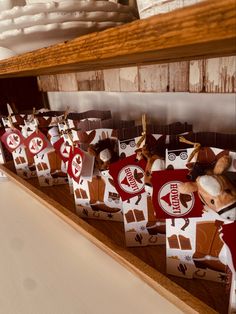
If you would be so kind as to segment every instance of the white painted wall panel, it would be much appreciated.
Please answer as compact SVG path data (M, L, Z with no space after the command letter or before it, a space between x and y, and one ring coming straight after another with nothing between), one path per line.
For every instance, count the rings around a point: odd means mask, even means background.
M114 117L125 119L130 119L141 120L141 114L146 112L149 118L160 123L169 123L177 121L192 123L195 131L204 131L225 132L236 133L236 94L207 94L185 93L132 93L82 92L65 93L51 92L48 95L51 109L56 110L64 110L69 104L71 111L85 111L91 109L100 109L111 110Z

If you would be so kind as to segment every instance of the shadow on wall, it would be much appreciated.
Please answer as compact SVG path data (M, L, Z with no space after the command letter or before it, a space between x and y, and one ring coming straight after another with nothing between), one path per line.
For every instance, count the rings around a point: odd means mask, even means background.
M37 81L36 77L20 77L18 78L8 78L0 80L0 112L4 115L8 114L7 112L7 108L6 104L9 103L15 112L19 111L32 111L33 106L38 109L45 105L45 101L43 95L44 93L38 91Z

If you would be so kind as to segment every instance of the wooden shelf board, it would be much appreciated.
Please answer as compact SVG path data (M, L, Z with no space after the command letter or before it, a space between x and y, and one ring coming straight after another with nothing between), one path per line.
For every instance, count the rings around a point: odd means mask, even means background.
M155 16L142 20L138 20L128 24L96 33L89 34L69 41L4 60L0 61L0 77L37 75L68 72L82 71L140 64L176 61L179 60L230 55L236 54L236 13L235 0L226 0L222 1L208 0L198 4L177 10L166 14Z
M78 217L75 213L73 196L70 195L68 186L39 187L37 178L28 180L24 180L15 174L13 163L10 162L4 165L0 165L0 169L12 180L31 195L37 199L56 214L100 248L125 267L131 271L160 294L173 303L183 311L187 313L216 313L215 310L220 313L227 313L228 296L225 290L225 286L222 284L196 279L192 280L171 276L165 275L165 246L142 247L126 248L125 245L123 224L118 222L96 220L90 219L86 221Z

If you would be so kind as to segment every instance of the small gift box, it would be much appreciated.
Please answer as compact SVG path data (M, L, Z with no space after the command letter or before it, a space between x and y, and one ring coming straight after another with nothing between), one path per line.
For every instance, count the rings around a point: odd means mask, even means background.
M22 115L14 115L2 118L3 124L5 128L5 133L2 135L1 140L4 144L6 148L12 155L13 160L16 170L17 174L21 177L27 179L32 177L36 177L36 170L34 160L31 154L30 155L28 150L24 144L24 139L28 136L27 131L24 127L24 120L29 118L28 116L23 114Z
M192 130L191 125L178 123L174 123L170 125L148 125L145 127L147 135L142 140L143 125L127 129L123 129L119 134L119 139L118 143L120 160L116 165L111 165L110 172L123 201L123 207L124 223L126 242L126 246L142 246L160 244L165 244L165 219L157 217L153 205L152 198L151 173L155 170L165 169L164 158L165 147L168 145L170 134L177 134ZM133 187L137 192L132 191ZM156 134L149 132L157 132Z
M79 144L81 148L88 150L91 156L94 156L94 170L91 180L85 180L85 178L80 178L80 180L73 180L73 185L75 200L77 214L82 217L119 221L123 221L122 204L121 198L114 185L113 179L108 172L109 166L118 159L117 146L117 130L124 126L131 126L135 123L131 121L119 121L117 122L111 119L107 119L109 120L93 121L91 125L89 120L83 121L80 125L81 129L78 131L72 129L72 136L74 141ZM87 130L91 128L93 130Z
M62 184L66 184L68 183L66 163L62 160L53 145L60 139L60 136L58 128L58 123L63 117L62 112L47 112L36 114L33 119L29 120L25 120L25 127L27 128L29 136L25 141L26 146L30 152L34 159L35 164L38 178L40 186L49 186Z
M213 211L203 213L202 217L196 218L174 218L166 220L166 244L167 266L167 273L169 274L187 278L195 278L216 281L225 283L227 278L226 274L227 266L227 255L226 248L220 237L220 231L223 225L230 222L219 218Z
M183 148L176 150L168 149L166 152L166 161L168 168L170 172L182 171L186 171L185 182L179 183L179 189L178 198L182 194L186 195L185 200L186 204L190 203L193 193L198 195L201 200L202 204L198 204L198 210L202 211L202 215L195 218L187 212L185 216L177 217L175 215L170 219L166 219L166 225L167 239L166 243L167 261L167 272L170 274L180 276L187 278L195 278L204 279L222 282L226 282L227 278L227 269L229 265L229 261L226 246L222 240L220 233L222 228L226 227L232 223L236 218L236 191L235 153L231 150L231 145L235 140L235 135L230 135L215 133L198 133L189 135L199 140L201 137L204 144L216 145L217 148L210 146L202 146L196 142L192 142L185 137L180 139L183 143L194 146L194 148ZM228 137L230 140L225 142Z

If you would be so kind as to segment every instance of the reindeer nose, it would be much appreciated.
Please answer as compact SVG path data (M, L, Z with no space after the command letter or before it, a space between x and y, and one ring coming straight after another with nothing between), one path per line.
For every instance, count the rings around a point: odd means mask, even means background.
M153 163L151 168L151 172L156 171L162 170L165 169L165 164L164 160L160 159L156 159Z
M105 149L101 151L100 154L100 159L104 162L106 162L110 160L112 156L111 155L111 151L110 153L109 149Z

